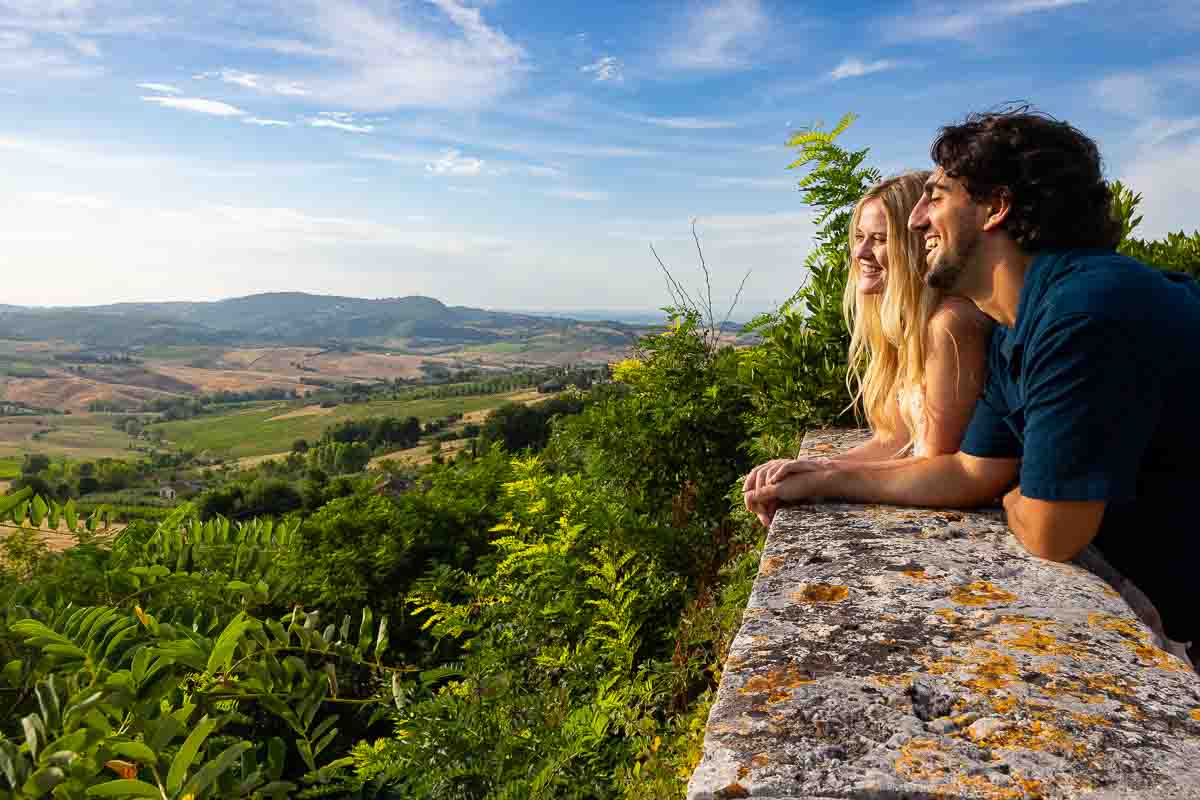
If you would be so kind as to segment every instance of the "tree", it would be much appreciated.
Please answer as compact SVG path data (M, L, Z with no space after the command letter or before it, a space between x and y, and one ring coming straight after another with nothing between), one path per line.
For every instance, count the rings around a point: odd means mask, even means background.
M301 438L294 441L291 448L291 452L302 454L307 453L309 449L309 445L306 439Z
M45 471L50 467L51 463L49 456L39 453L27 453L24 457L21 469L22 475L31 476L36 475Z

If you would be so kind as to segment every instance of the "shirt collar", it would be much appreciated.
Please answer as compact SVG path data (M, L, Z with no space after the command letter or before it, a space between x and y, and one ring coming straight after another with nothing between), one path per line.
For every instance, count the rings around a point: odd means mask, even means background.
M1043 252L1035 256L1027 270L1020 294L1015 324L1012 328L1005 328L1005 337L1001 344L1001 351L1006 361L1012 364L1015 351L1022 350L1033 329L1035 315L1034 310L1041 302L1044 297L1058 266L1062 260L1063 254L1054 252Z

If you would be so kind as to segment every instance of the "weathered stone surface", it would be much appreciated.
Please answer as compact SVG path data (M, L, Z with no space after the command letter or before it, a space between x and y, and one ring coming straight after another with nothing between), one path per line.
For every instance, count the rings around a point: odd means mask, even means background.
M744 619L730 653L706 732L704 756L689 785L688 800L856 798L1200 798L1200 677L1178 659L1153 646L1150 632L1106 583L1078 566L1043 561L1026 554L1007 530L999 510L965 513L831 503L784 508L775 517ZM805 438L809 453L836 452L859 439L859 432L826 432Z

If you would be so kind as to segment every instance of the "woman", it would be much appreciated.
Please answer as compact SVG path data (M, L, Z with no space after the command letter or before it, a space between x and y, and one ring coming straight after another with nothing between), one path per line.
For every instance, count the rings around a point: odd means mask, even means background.
M862 407L873 435L868 441L834 460L883 461L908 455L923 457L956 452L984 384L986 351L991 321L966 299L945 296L923 283L925 245L921 236L907 228L909 214L920 198L928 172L912 172L885 180L867 192L855 206L850 225L850 269L842 306L852 332L847 383L855 403ZM793 460L778 459L756 467L745 480L747 492L785 477ZM755 510L767 526L774 509Z

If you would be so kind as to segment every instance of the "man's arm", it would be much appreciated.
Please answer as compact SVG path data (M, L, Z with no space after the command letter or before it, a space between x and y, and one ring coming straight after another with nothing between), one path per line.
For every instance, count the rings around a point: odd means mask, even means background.
M986 504L1001 496L1016 480L1019 462L1016 458L979 458L959 452L930 458L899 460L858 465L852 462L813 464L811 469L792 473L777 483L765 485L746 493L747 507L765 507L773 503L810 499L818 497L833 497L860 502L874 502L927 507L972 507Z
M1017 487L1004 496L1004 506L1009 527L1024 547L1033 555L1053 561L1066 561L1074 557L1090 543L1098 531L1107 505L1106 501L1048 501L1024 497Z

